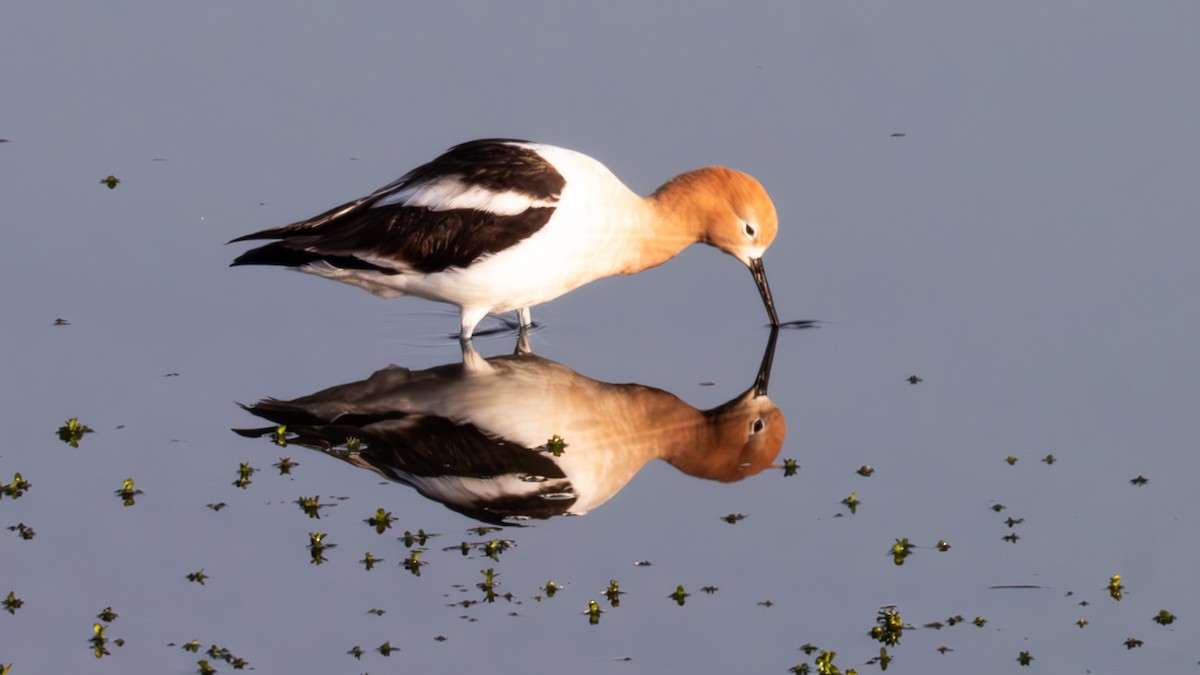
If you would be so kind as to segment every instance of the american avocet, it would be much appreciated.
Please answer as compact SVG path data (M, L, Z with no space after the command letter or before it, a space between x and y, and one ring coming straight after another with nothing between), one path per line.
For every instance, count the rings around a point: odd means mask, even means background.
M232 264L283 265L354 285L386 298L408 294L461 307L461 339L468 340L486 314L517 310L522 329L531 325L529 308L548 301L596 279L617 274L632 274L667 261L692 243L701 242L721 249L750 267L773 326L779 323L761 259L777 232L777 216L773 203L761 185L749 175L722 167L707 167L676 176L645 199L632 192L601 163L581 153L549 145L509 139L484 139L461 144L374 192L309 219L239 237L231 241L270 239L279 240L243 253Z
M268 427L235 431L249 437L273 436L285 424L289 442L317 450L410 487L456 511L487 522L502 523L513 517L542 518L563 514L582 515L611 499L649 462L660 458L690 476L725 482L739 481L772 467L786 437L787 423L783 412L768 398L767 387L776 335L773 331L753 385L730 401L709 410L699 410L669 392L638 384L612 384L591 379L564 365L528 353L482 358L467 344L463 361L415 371L392 365L375 372L365 380L338 385L292 400L266 399L245 409L274 423ZM348 435L361 440L353 453L343 450Z

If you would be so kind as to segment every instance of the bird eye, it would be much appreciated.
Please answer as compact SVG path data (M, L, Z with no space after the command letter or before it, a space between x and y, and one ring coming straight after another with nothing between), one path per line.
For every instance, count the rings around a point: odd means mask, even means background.
M743 224L744 226L744 231L747 236L753 238L755 235L756 231L753 225L747 222Z
M765 423L761 417L754 420L751 424L751 433L756 434L761 432L765 426Z

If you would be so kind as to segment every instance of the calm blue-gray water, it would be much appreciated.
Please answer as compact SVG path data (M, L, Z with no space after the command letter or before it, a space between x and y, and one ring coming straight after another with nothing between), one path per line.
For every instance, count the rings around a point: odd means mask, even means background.
M300 11L281 3L179 6L121 2L6 7L0 20L0 390L0 664L9 673L200 673L199 660L228 673L238 658L259 672L785 673L830 652L841 671L875 672L885 646L888 672L1194 672L1199 508L1189 491L1198 467L1200 220L1196 7L1189 3L1006 3L1001 6L668 3L574 6L374 3ZM714 248L694 247L657 269L594 283L533 310L532 355L515 357L512 331L476 338L473 348L502 372L486 392L464 376L454 308L409 298L385 302L351 287L274 268L229 268L238 235L308 217L379 187L459 141L492 136L531 138L592 154L642 195L684 170L719 163L756 175L779 207L780 233L764 260L782 320L819 323L777 334L767 396L753 396L771 334L750 273ZM397 378L386 402L343 427L302 419L285 431L239 407L363 382ZM708 480L696 466L725 446L679 442L683 434L736 422L751 402L781 435L742 481ZM485 532L487 515L429 497L447 489L528 510L528 490L545 485L539 517ZM473 435L433 427L404 378L439 377L438 401L469 402ZM487 461L470 481L437 479L430 466ZM900 615L901 635L869 634L887 608ZM71 418L90 428L74 447L58 437ZM380 535L368 522L381 508L395 519ZM891 549L906 538L913 548L898 566ZM297 502L317 497L316 519ZM132 505L116 493L132 478Z

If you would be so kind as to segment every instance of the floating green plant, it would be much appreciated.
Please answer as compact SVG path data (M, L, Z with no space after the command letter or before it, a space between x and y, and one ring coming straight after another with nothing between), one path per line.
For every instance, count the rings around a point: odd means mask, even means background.
M106 186L111 190L115 188L121 182L119 178L115 177L115 175L110 175L98 181L99 183Z
M886 647L881 647L879 656L872 660L880 666L881 671L886 671L893 659L888 652Z
M135 503L135 496L143 494L143 491L135 488L133 478L128 478L124 480L121 488L115 491L116 495L121 498L125 507L133 506Z
M1138 648L1144 645L1144 641L1133 637L1128 637L1123 643L1127 650L1131 650L1135 648Z
M224 502L218 502L216 503L210 503L206 505L209 508L214 511L218 512L222 509L228 505Z
M556 457L561 457L567 445L559 434L554 434L546 443L541 449L551 454Z
M479 536L484 536L492 532L501 531L502 528L493 526L478 526L467 529L467 533Z
M1082 629L1087 626L1089 622L1085 619L1081 618L1076 621L1076 625L1081 629Z
M8 495L13 499L17 499L24 495L31 487L31 483L23 478L22 474L18 472L14 474L12 482L7 485L0 485L0 495Z
M1113 599L1118 601L1122 600L1124 587L1121 583L1121 574L1114 574L1110 579L1106 588Z
M914 374L905 379L911 384L914 385L920 383L924 379Z
M1004 504L996 503L990 507L993 511L998 512L1005 510L1007 508Z
M327 544L324 540L327 534L319 532L309 533L310 539L310 543L307 548L310 550L312 564L319 565L327 561L323 554L326 549L336 548L337 544Z
M499 561L499 554L504 552L516 545L514 541L508 540L493 539L483 544L483 552L489 558L495 561Z
M558 591L562 587L552 580L546 582L546 583L541 589L545 594L547 598L552 598Z
M106 623L111 623L117 619L118 615L112 610L111 606L105 608L95 617L99 620Z
M818 675L842 675L841 669L832 662L836 656L836 652L830 651L821 651L815 661ZM856 671L848 670L845 675L854 675Z
M987 623L987 619L982 616L978 616L973 619L972 623L976 626L980 628L984 627Z
M603 611L595 600L588 600L588 608L585 614L589 615L589 625L595 625L599 623L600 616Z
M377 608L374 608L367 610L367 613L377 616L382 616L387 613L385 610Z
M1058 459L1052 454L1047 454L1041 461L1049 465L1053 465Z
M722 520L730 524L734 524L748 517L746 514L735 513L731 513L721 517L721 521Z
M1016 518L1010 517L1004 522L1009 528L1013 528L1015 525L1023 523L1025 519L1023 518Z
M110 651L107 649L108 639L105 635L105 627L99 623L94 623L93 628L93 636L88 640L92 647L95 658L99 659L106 655L110 655Z
M869 633L870 637L888 646L898 645L905 627L902 618L895 607L885 607L879 610L876 619L876 624Z
M428 539L439 535L435 533L426 533L422 528L415 533L406 530L403 536L398 539L403 542L406 548L410 548L415 545L425 546Z
M16 532L23 540L31 540L37 533L31 528L27 526L22 522L12 526L7 527L8 530Z
M291 475L291 469L298 466L298 462L294 462L290 457L282 457L273 467L278 469L280 475Z
M206 660L202 660L197 661L199 675L213 675L218 671Z
M1034 657L1027 651L1021 651L1017 658L1018 663L1022 666L1029 666L1034 659Z
M250 479L256 469L247 462L245 463L240 463L238 471L238 477L233 483L234 486L245 490L252 481Z
M361 441L359 438L352 436L347 436L345 443L347 454L356 455L361 452Z
M287 430L287 425L278 425L272 434L272 442L279 447L285 447L289 444L286 436Z
M846 506L852 514L856 514L857 509L861 502L857 497L855 492L851 492L849 496L841 501L842 504Z
M410 554L401 564L404 568L415 576L420 576L420 568L428 563L420 560L421 549L415 549Z
M686 592L683 585L678 585L674 592L673 592L668 596L666 596L676 602L680 606L685 606L686 598L690 596L690 594Z
M383 559L375 558L371 552L367 551L363 559L359 561L365 568L368 571L372 570L376 562L383 562Z
M938 551L943 552L950 550L951 546L945 539L941 539L936 543L935 547Z
M356 645L347 652L350 655L355 656L353 657L360 661L363 654L363 651L360 646Z
M298 504L302 511L311 518L316 519L320 519L320 510L327 507L336 506L336 504L321 504L319 501L320 497L318 495L313 497L300 497L294 503Z
M611 579L608 587L603 592L611 607L615 608L620 606L620 596L625 593L620 590L617 580Z
M1020 538L1016 533L1010 533L1010 534L1003 536L1002 540L1010 542L1015 544Z
M703 586L700 590L706 594L711 595L717 592L719 588L715 586L710 585L708 586Z
M796 459L786 458L783 465L784 477L790 477L795 475L800 467Z
M759 606L770 608L775 604L771 599L765 599L767 600L760 601L756 603L758 607Z
M10 590L10 592L3 601L3 608L8 612L15 615L16 610L21 608L25 602L14 594L16 593Z
M1010 466L1014 465L1018 462L1018 458L1014 455L1010 455L1005 458L1005 460Z
M1142 486L1148 483L1149 481L1147 478L1139 474L1138 476L1130 480L1130 483L1136 486Z
M364 521L376 530L377 534L382 534L385 530L390 528L392 523L396 520L394 516L383 508L378 508L374 515Z
M896 539L894 544L890 547L889 552L893 559L895 565L903 565L905 560L913 552L913 547L908 538Z
M57 433L60 440L74 448L78 448L84 434L93 433L93 429L84 424L80 423L77 418L69 418L65 424L58 429Z
M806 643L799 648L799 649L807 655L811 655L818 651L818 647L810 643Z
M393 651L400 651L399 648L393 647L390 643L390 641L386 641L378 647L376 649L377 652L386 657L389 657Z
M493 568L479 571L486 577L484 581L477 584L477 587L485 593L485 598L488 603L494 603L496 598L495 588L498 584L494 579L499 575L495 573Z
M198 654L201 646L198 640L192 640L180 646L182 650Z
M1153 621L1164 626L1174 623L1177 617L1166 609L1162 609L1158 614L1153 617Z
M869 465L863 465L855 472L859 475L865 477L870 477L875 472L874 468Z
M202 585L204 585L209 576L205 573L203 569L197 571L188 573L184 576L188 581Z
M954 650L948 646L942 645L935 649L940 653L944 655L949 652L953 652Z

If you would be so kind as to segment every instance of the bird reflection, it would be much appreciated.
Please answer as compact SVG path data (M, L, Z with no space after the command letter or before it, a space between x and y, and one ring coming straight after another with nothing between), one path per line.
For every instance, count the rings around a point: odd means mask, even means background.
M781 449L786 433L786 418L766 394L777 332L773 329L752 387L717 408L700 411L669 392L638 384L613 384L590 379L561 364L530 353L524 341L514 354L484 359L466 342L462 362L417 371L391 365L361 381L339 385L290 401L267 398L244 409L285 428L287 442L311 448L416 489L421 494L467 516L493 524L587 512L609 500L651 459L662 459L689 476L727 482L741 480L768 468ZM234 430L247 437L273 437L279 426Z

